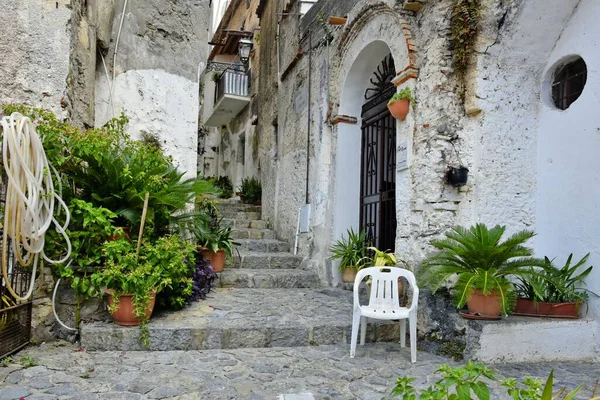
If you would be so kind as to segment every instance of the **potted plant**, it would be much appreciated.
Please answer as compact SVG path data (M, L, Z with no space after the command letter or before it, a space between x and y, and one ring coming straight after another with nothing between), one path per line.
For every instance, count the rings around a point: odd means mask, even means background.
M190 296L192 291L191 268L190 260L193 260L193 246L187 244L176 235L161 237L154 243L145 243L136 250L135 244L123 238L118 240L105 242L103 246L103 254L106 260L104 269L92 275L91 280L98 292L104 292L108 295L109 311L118 325L129 326L141 325L141 339L145 346L149 345L148 331L146 325L153 311L157 294L167 287L184 283L189 287L187 291Z
M355 281L357 271L361 268L365 261L366 252L365 245L366 233L362 231L356 234L351 227L347 232L347 240L342 234L342 238L332 245L330 249L332 260L340 260L340 263L338 267L342 275L343 282L352 283Z
M231 238L232 228L230 227L221 227L219 222L215 227L213 227L205 234L201 235L199 242L201 253L204 258L208 260L216 272L222 272L224 268L226 258L232 257L234 246L240 245Z
M244 178L242 181L241 187L239 188L240 192L238 192L242 202L250 204L260 205L261 201L262 193L262 187L260 181L253 177L251 178Z
M519 296L514 312L519 315L572 318L578 318L581 305L588 299L588 290L583 288L585 278L591 273L592 266L577 274L578 269L584 265L589 257L589 253L574 265L570 265L574 254L570 254L564 266L560 268L556 267L551 260L546 257L545 261L548 267L537 274L519 278L519 282L515 285Z
M395 93L389 101L387 106L389 110L393 117L401 121L404 121L409 111L409 106L412 104L414 107L415 101L412 95L411 89L408 87L406 87L399 92Z
M433 240L430 244L438 250L423 261L419 271L419 277L423 285L432 289L434 293L454 275L458 277L453 289L455 306L461 310L466 304L470 313L462 315L468 317L496 319L511 312L516 301L516 293L512 284L506 277L513 275L518 277L536 273L531 267L545 267L544 260L533 258L531 249L525 246L526 242L534 236L533 232L525 230L516 233L505 240L501 240L507 228L498 225L490 229L480 222L469 229L459 226L446 233L443 239Z

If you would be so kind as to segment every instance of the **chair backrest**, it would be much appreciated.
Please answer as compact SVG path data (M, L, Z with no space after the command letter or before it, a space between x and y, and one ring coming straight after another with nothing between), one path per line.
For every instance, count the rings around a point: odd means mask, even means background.
M399 298L398 281L401 277L405 278L412 289L413 297L410 307L411 311L416 304L418 297L419 290L416 284L416 280L414 274L409 270L399 267L368 267L358 271L355 281L354 288L354 296L355 308L359 303L358 289L361 281L370 276L371 278L371 285L369 305L388 308L395 308L399 307Z

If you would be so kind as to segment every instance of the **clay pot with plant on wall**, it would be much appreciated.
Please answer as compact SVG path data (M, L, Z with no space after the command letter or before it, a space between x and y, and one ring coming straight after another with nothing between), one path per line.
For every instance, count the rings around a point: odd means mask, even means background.
M411 103L413 106L415 102L411 92L410 88L406 87L399 92L395 93L389 101L387 106L392 116L398 120L404 121L409 111Z
M458 226L446 233L444 238L431 241L431 245L438 250L425 259L418 271L419 280L423 286L431 289L434 293L446 284L452 276L457 275L459 277L453 287L454 303L459 310L467 305L469 312L460 312L465 318L486 319L497 319L512 312L516 301L516 291L508 276L523 277L534 273L534 267L544 267L544 260L532 257L533 251L524 244L534 236L533 231L519 231L503 241L501 240L507 227L498 225L490 229L484 224L477 224L469 228Z
M578 270L588 261L589 253L572 266L573 253L569 255L564 266L558 269L549 258L545 257L547 267L538 271L533 275L519 278L516 286L519 297L514 312L517 315L527 316L565 318L579 318L580 311L587 300L590 293L595 294L584 287L586 277L592 272L592 265L578 274Z

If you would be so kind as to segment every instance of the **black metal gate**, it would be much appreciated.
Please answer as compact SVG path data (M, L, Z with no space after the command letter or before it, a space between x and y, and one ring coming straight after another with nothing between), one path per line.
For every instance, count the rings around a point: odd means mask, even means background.
M367 240L374 246L381 250L395 251L396 221L395 193L396 183L396 122L387 109L387 102L395 92L395 87L391 81L395 76L395 68L393 59L390 53L380 64L370 81L373 86L367 89L365 93L366 102L362 108L361 180L360 193L360 228L366 232Z
M6 282L2 273L0 271L0 359L15 352L29 343L31 336L32 297L27 301L17 301L9 292L6 287ZM26 295L32 278L31 267L27 268L21 268L18 264L12 252L10 243L8 243L7 261L8 275L8 282L18 296L22 297ZM2 242L3 228L6 222L3 220L6 195L5 190L7 186L0 183L0 246ZM7 182L6 176L2 176L3 182Z

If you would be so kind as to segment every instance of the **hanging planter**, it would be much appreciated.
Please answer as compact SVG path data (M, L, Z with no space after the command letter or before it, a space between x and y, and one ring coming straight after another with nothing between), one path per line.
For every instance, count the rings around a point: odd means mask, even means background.
M449 184L454 187L460 187L466 185L468 180L468 174L469 170L465 167L461 165L462 166L456 167L449 167L449 168L446 174L446 179Z
M388 108L392 116L398 120L404 121L408 113L410 108L410 104L414 104L414 99L411 92L410 88L406 87L399 92L394 94L387 104Z

